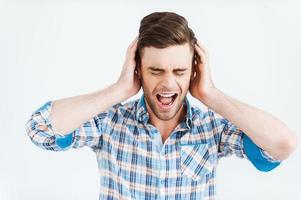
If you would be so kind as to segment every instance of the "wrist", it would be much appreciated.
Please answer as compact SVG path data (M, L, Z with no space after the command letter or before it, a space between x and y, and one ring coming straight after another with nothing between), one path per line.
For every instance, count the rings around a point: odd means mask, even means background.
M216 107L219 103L220 96L222 92L216 88L213 88L209 90L205 96L204 94L204 97L202 101L207 107L212 108Z
M95 100L96 102L100 102L104 101L107 106L111 106L121 102L125 100L126 98L123 94L122 89L115 84L111 84L103 89L97 91L90 94L91 96L90 98Z
M110 90L113 91L115 91L113 92L119 96L117 97L121 97L119 98L123 101L131 97L131 92L130 90L126 88L124 84L119 84L118 82L114 84L109 87Z

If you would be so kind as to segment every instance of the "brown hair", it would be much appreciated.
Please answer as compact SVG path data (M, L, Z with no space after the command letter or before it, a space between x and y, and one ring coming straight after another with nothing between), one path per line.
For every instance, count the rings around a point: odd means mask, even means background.
M146 47L165 48L174 45L180 45L188 42L193 53L194 51L194 46L197 40L194 33L188 26L188 22L184 17L173 12L153 12L142 19L140 23L139 33L137 46L136 57L135 56L137 68L141 66L141 58L143 54L143 48Z

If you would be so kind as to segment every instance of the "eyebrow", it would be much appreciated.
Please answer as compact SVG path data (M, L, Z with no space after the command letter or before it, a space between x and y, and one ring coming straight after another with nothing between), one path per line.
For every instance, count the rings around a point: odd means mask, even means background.
M152 71L164 71L164 69L158 67L152 66L151 65L148 69ZM189 69L184 67L179 67L172 70L175 71L185 71Z
M151 66L147 68L150 70L153 71L164 71L164 69L152 66Z
M186 68L178 68L174 69L174 71L185 71L189 69Z

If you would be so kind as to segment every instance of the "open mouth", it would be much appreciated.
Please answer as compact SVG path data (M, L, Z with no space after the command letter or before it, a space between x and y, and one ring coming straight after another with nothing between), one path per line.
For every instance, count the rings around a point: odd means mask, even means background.
M158 93L156 96L160 106L164 108L170 107L174 102L178 95L177 93Z

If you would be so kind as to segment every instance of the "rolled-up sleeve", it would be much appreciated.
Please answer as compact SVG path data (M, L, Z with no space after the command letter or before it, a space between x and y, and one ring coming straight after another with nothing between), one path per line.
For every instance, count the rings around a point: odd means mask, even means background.
M264 150L256 145L246 134L244 134L243 139L243 147L244 151L247 156L247 157L257 169L261 171L266 172L270 171L278 166L282 161L274 158L270 155Z
M213 121L214 129L217 135L218 153L219 158L229 156L234 154L238 157L248 159L258 170L266 172L271 170L278 166L282 161L274 158L270 155L264 150L258 146L241 130L235 125L231 122L217 113L210 109L209 108L209 112L211 116L211 120Z
M99 114L86 122L81 126L67 134L62 134L57 131L53 128L49 117L51 110L53 102L52 101L48 101L34 112L29 119L26 124L26 131L29 137L34 144L39 147L46 150L57 151L61 151L66 150L71 148L79 148L85 146L91 147L94 151L100 147L102 136L102 125L106 119L107 113L105 112ZM40 127L47 126L47 130Z

